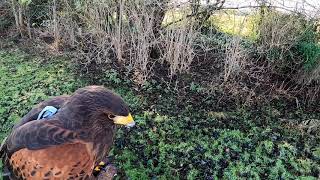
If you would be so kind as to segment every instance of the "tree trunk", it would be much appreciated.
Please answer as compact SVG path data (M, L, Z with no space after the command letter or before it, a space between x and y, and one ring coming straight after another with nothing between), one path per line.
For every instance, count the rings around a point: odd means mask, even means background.
M12 9L15 19L16 26L21 36L23 36L22 31L20 25L19 15L16 8L17 4L16 5L16 0L12 0Z
M160 34L162 28L161 27L163 21L165 17L165 15L167 8L168 0L158 0L160 1L156 1L156 2L153 7L152 7L154 11L153 10L154 15L153 28L153 32L155 36L155 38L159 38Z
M53 15L53 24L54 40L54 44L55 48L57 48L58 49L60 37L58 25L57 12L57 4L56 0L53 0L53 7L52 11Z
M153 16L154 18L152 23L153 23L152 25L154 37L155 39L159 39L161 35L162 27L162 23L165 17L166 12L167 10L168 0L156 0L152 6ZM159 47L155 46L154 46L150 48L150 54L149 56L154 59L158 59L160 56L160 52L161 54Z

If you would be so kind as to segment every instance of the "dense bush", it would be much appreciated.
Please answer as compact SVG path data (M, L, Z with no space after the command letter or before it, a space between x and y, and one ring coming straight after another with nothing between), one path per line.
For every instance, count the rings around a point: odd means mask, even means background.
M5 1L1 2L0 3L0 37L9 32L5 32L8 31L9 27L11 27L12 26L14 22L14 18L11 13L9 3Z
M258 49L263 57L271 67L271 72L277 74L295 82L298 83L300 82L295 80L301 80L301 74L318 68L320 55L319 46L319 36L317 30L317 22L311 19L307 19L303 15L288 14L284 14L273 10L265 11L264 15L261 19L259 28Z

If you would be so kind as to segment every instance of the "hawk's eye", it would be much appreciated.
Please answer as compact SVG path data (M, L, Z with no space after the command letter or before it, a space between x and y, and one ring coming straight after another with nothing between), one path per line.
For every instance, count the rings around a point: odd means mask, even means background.
M112 114L108 114L108 118L111 119L115 118L116 117Z

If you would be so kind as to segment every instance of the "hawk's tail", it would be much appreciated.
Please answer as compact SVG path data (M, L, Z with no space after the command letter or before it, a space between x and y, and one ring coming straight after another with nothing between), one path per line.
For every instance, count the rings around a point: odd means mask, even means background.
M6 155L6 147L7 149L6 144L7 137L5 137L1 144L0 149L0 159L2 159L3 160Z
M11 174L9 170L6 165L7 165L7 158L6 147L7 149L6 145L6 141L7 137L6 137L1 144L0 149L0 159L2 159L2 164L3 166L1 172L2 170L2 179L5 180L10 180L10 176Z

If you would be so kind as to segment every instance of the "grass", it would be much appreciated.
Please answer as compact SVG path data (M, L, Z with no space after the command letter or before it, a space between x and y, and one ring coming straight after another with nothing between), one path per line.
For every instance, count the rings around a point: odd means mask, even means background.
M301 109L297 111L287 112L285 103L275 106L248 108L238 105L234 108L214 109L216 101L214 97L197 90L191 85L186 95L181 95L157 82L151 82L137 91L134 89L130 80L126 80L115 71L110 70L105 72L98 80L81 79L73 73L72 68L66 59L60 58L52 58L48 59L31 56L18 50L0 50L0 115L1 125L0 140L10 131L13 124L19 120L34 105L50 96L72 93L76 88L91 84L102 84L112 89L121 95L129 104L137 124L136 128L130 129L122 128L118 130L114 147L111 153L115 163L119 169L118 178L145 179L213 179L221 178L228 179L318 179L320 174L320 137L316 134L303 134L296 128L287 128L286 124L280 123L279 118L298 119L299 121L309 118L320 118L318 114L314 113L308 114Z
M229 10L231 11L225 11L219 12L211 17L210 18L209 22L210 22L216 26L220 31L228 34L233 35L239 36L247 38L251 40L255 40L258 38L257 29L257 22L259 18L258 13L253 12L249 15L238 15L235 11Z
M1 50L0 53L0 118L1 124L0 139L2 139L11 128L13 124L17 121L31 109L35 105L41 101L51 96L55 96L65 94L69 94L82 85L81 82L75 79L70 71L69 71L64 67L69 65L62 59L46 59L30 56L18 50L6 51Z
M208 22L206 22L208 27L214 27L218 30L224 33L231 35L239 36L253 41L257 40L258 37L257 30L258 27L256 27L260 16L257 12L253 12L250 14L242 14L242 15L233 10L228 10L230 11L221 11L217 12L209 18ZM166 25L179 20L188 14L188 10L186 9L177 10L175 9L176 10L171 10L166 13L163 23L163 25Z

